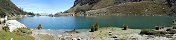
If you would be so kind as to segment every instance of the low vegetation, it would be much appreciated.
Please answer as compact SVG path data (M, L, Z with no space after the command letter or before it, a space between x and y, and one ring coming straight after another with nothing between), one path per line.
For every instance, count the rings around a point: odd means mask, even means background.
M16 33L18 35L24 36L27 35L32 34L32 31L30 29L26 28L19 28L13 31L13 33Z
M150 35L154 35L159 36L160 35L171 34L169 32L165 31L158 31L151 29L145 29L141 31L140 34Z
M9 32L8 29L8 27L4 27L3 31L0 31L0 40L9 40L13 39L14 40L34 40L36 38L32 37L32 34L31 36L32 32L33 31L29 31L31 30L27 28L19 28L13 31L14 32ZM5 29L5 30L4 31L4 29Z
M42 29L42 25L40 23L37 28L39 30L41 30Z
M94 16L99 15L104 15L102 16L107 15L141 15L154 16L152 15L161 16L165 16L169 15L174 16L176 15L175 8L176 10L175 3L176 5L176 1L170 0L100 0L102 1L98 0L92 0L94 1L90 0L85 0L87 1L83 0L75 0L75 3L73 7L72 7L68 10L63 13L75 13L77 15L83 14L88 15L86 14L91 15L96 15Z
M3 30L7 32L9 32L9 28L6 26L1 28L3 29Z
M156 30L149 29L145 29L141 31L140 34L151 35L156 35L160 33L155 31Z
M91 31L90 32L98 31L99 27L99 25L100 24L96 23L91 27Z

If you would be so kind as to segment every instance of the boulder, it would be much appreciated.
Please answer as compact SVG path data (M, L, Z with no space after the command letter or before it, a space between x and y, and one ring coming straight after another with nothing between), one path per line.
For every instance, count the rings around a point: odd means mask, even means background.
M11 32L16 29L19 28L28 28L23 24L21 23L16 20L7 20L5 24L6 24L7 27L9 27L9 31Z
M4 18L0 18L0 24L1 24L5 23L5 19Z
M161 28L157 26L156 25L155 30L159 30Z
M170 35L171 34L176 34L176 30L172 29L168 31Z

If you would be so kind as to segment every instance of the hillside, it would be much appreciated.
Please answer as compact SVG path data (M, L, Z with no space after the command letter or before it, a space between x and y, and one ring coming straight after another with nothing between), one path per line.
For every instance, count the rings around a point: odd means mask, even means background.
M25 12L19 8L9 0L0 0L0 16L3 17L6 15L11 16L21 15L25 13L27 12Z
M175 8L175 2L176 4L175 0L75 0L75 2L73 6L74 7L72 7L63 13L73 13L79 15L155 15L162 16L171 15L175 15L176 11L175 13L176 9L175 11L176 6Z

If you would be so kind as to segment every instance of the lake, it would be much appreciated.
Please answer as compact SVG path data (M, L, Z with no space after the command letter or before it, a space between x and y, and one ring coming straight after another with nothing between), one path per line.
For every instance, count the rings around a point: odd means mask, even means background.
M106 27L110 26L117 27L121 27L125 24L126 24L130 27L129 28L137 29L150 28L155 28L153 27L158 25L163 26L171 26L172 22L172 20L176 19L174 17L164 16L101 16L93 17L77 16L63 16L57 17L41 16L34 16L32 17L25 17L18 19L17 20L22 23L26 25L29 28L37 28L38 24L42 24L44 30L45 29L87 29L91 27L91 26L97 22L101 27Z

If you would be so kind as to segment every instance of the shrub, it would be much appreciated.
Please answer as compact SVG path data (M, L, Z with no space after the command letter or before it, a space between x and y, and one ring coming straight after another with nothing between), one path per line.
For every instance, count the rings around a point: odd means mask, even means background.
M98 31L99 27L99 25L100 24L96 23L91 27L91 31L88 32L91 32Z
M35 40L35 38L31 35L18 35L23 33L21 33L17 34L17 32L13 33L15 32L9 32L1 31L0 34L0 40L11 40L9 39L13 38L13 40Z
M9 32L9 27L6 26L1 28L7 32Z
M19 28L13 31L13 32L19 35L25 35L32 34L32 31L30 29L26 28Z
M152 35L154 35L161 34L157 31L155 31L151 29L145 29L141 31L140 34Z
M123 28L125 28L121 30L127 30L128 29L128 25L124 24L126 25L123 25Z
M41 30L42 29L42 25L40 23L37 28L39 30Z
M99 24L97 23L95 23L94 28L95 26L95 31L98 31L99 27Z

